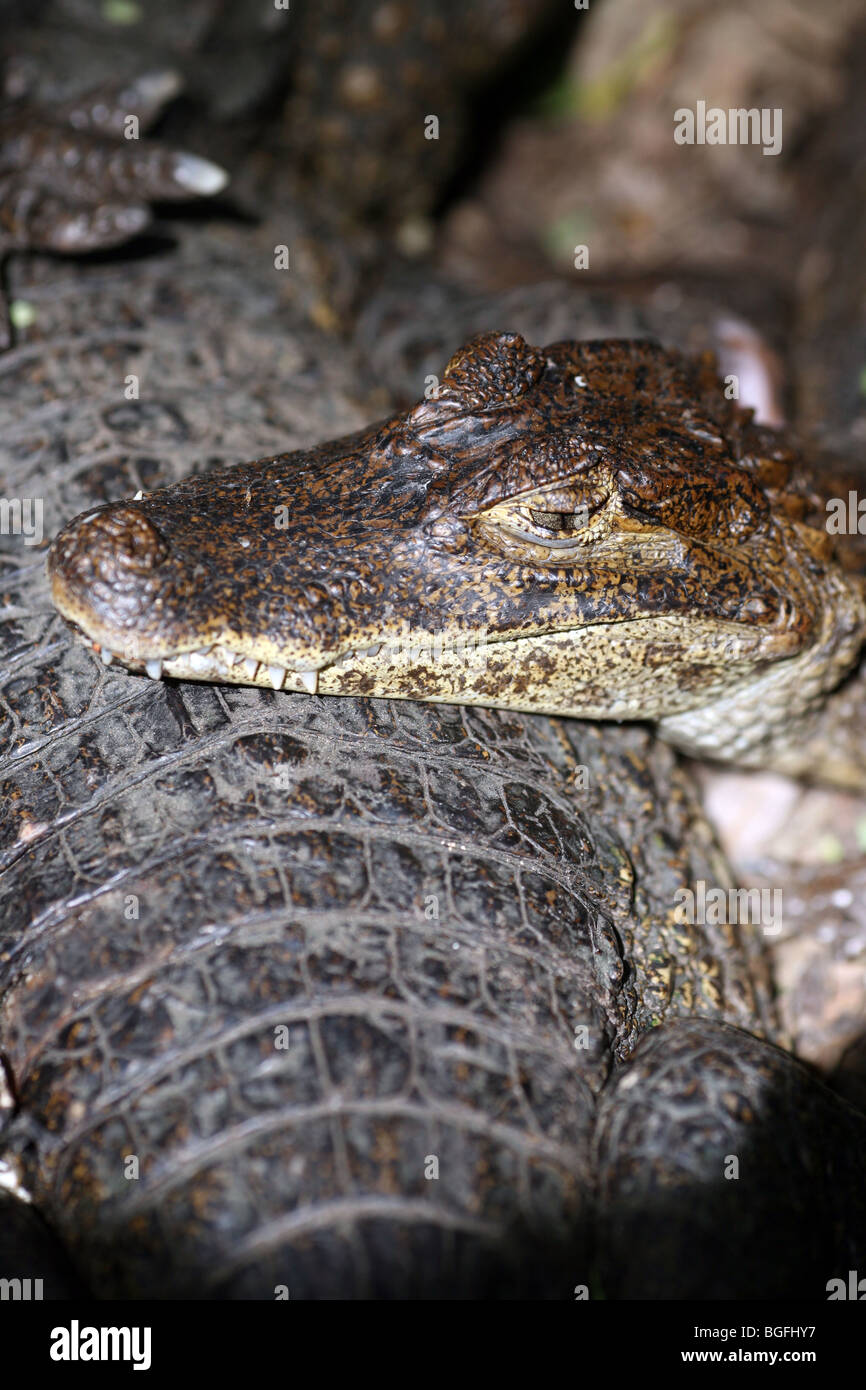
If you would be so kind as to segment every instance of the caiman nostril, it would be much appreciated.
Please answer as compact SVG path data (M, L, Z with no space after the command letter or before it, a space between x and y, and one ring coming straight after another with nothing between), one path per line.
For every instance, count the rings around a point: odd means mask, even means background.
M139 509L129 505L118 505L75 520L59 534L52 546L52 570L70 580L75 575L85 575L126 587L132 578L146 575L167 558L168 547L156 528Z
M56 537L49 552L48 566L55 592L62 591L68 596L87 595L90 608L106 604L120 616L119 609L126 617L147 607L152 600L156 577L154 573L169 555L169 548L157 529L139 509L122 503L74 520Z
M91 558L103 569L126 570L136 574L145 574L164 561L168 554L168 547L156 528L139 509L125 504L102 513L98 513L80 524L78 532Z

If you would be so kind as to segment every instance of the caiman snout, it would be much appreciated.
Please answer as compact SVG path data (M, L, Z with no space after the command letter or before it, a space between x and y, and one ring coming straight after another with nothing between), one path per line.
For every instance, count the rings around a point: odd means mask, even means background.
M157 529L139 509L132 505L121 504L87 513L71 522L55 539L49 557L49 568L55 600L62 593L65 613L74 621L76 607L91 612L103 605L111 611L114 620L132 624L151 606L159 583L157 573L168 557L169 548Z
M339 450L327 467L306 475L285 455L244 468L189 479L177 486L96 509L70 522L57 536L48 555L48 568L54 601L61 614L84 634L108 665L114 660L156 678L162 675L264 685L277 689L315 691L320 667L349 646L343 636L366 593L374 588L362 571L363 535L370 537L370 526L360 526L361 540L333 525L315 525L319 512L311 500L316 487L331 487L342 476ZM381 572L387 558L374 543L367 566L371 575ZM358 472L354 456L344 467L347 490Z

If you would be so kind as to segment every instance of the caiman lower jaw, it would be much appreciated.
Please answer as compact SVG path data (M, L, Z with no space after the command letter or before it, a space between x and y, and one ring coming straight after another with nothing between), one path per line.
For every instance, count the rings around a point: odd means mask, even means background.
M801 642L795 633L721 621L707 628L679 615L591 625L527 637L500 637L469 633L457 638L407 631L358 649L348 650L317 668L294 668L248 656L220 643L153 659L116 652L90 639L90 643L107 665L115 661L158 680L162 676L220 683L254 685L293 692L408 699L489 706L602 719L654 719L693 708L743 680L766 665L795 654Z

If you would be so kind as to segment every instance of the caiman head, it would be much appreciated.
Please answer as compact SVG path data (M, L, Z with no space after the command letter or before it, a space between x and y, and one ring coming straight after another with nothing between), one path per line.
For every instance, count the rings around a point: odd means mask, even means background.
M597 718L655 720L677 743L717 753L747 746L756 729L814 701L854 663L862 641L864 606L861 586L835 558L820 497L781 437L757 426L723 391L709 362L693 363L646 341L567 342L536 350L516 335L489 333L457 352L430 398L383 424L322 446L194 477L144 497L96 508L73 520L54 540L48 562L55 604L104 656L151 675L264 685L289 690L457 702Z

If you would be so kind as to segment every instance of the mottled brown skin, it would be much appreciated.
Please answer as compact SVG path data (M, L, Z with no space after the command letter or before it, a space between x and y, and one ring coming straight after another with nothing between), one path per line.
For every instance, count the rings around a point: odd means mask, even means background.
M151 673L333 693L425 699L599 718L653 719L667 739L690 751L802 772L808 764L808 730L827 695L857 661L866 613L853 542L835 546L818 483L790 442L726 399L709 363L692 363L649 342L615 340L531 348L518 335L489 333L457 352L429 400L371 429L311 450L246 464L82 515L59 534L48 557L53 596L59 610L111 659Z
M142 231L152 220L152 200L176 200L218 191L226 177L214 164L150 142L125 138L130 114L138 118L140 132L150 127L180 85L174 72L144 74L134 82L106 84L74 100L45 107L21 94L0 104L0 259L12 251L27 250L79 253L121 245ZM0 302L0 348L7 347L13 338L5 297Z

